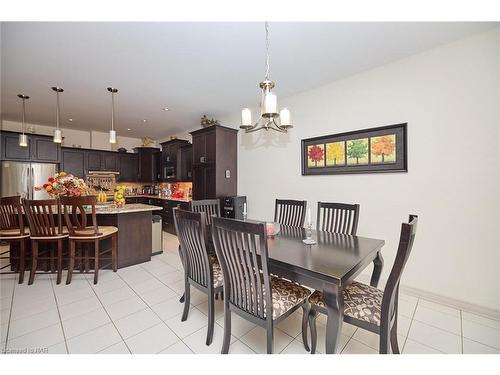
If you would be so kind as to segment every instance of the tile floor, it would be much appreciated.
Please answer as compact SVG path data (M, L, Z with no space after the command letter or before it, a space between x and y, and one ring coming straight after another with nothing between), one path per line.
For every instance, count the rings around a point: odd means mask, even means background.
M1 275L0 306L0 349L12 352L21 348L39 349L44 353L219 353L222 344L223 324L223 309L220 300L216 302L216 326L212 345L205 346L207 323L207 303L205 295L193 289L190 315L186 322L180 322L183 305L178 300L183 291L182 270L177 251L177 238L164 232L164 253L155 257L148 263L119 270L117 273L102 271L97 285L92 285L92 275L77 275L69 286L64 284L56 285L53 275L37 275L34 285L17 284L15 275ZM481 316L407 295L400 294L398 335L400 347L404 353L500 353L500 321ZM265 353L265 331L233 314L230 353ZM287 354L305 353L301 336L301 312L298 311L275 328L275 352ZM378 348L377 336L344 323L340 347L341 352L347 354L376 353ZM325 319L321 316L318 320L318 351L324 353Z

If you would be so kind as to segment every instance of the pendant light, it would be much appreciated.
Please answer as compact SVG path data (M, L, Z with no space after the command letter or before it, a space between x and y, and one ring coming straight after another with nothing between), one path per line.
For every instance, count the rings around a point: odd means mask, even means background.
M26 127L25 120L25 116L26 118L25 111L25 101L30 98L29 97L29 96L21 94L16 95L22 99L22 134L19 135L19 146L23 147L27 147L28 145L28 138L26 134L25 133L25 125Z
M112 106L111 117L111 129L109 132L109 143L114 144L116 143L116 132L114 129L114 94L118 92L118 89L110 87L106 89L111 93L111 97L112 101L111 102Z
M276 94L271 91L275 86L275 83L269 79L269 72L270 68L269 61L269 27L268 22L265 22L266 42L266 71L264 81L260 83L259 87L261 88L262 92L260 107L261 112L258 121L253 125L251 111L249 108L244 108L241 113L241 128L247 133L263 129L267 131L271 129L277 131L285 133L294 126L291 125L290 112L287 108L283 108L278 114L277 98Z
M64 91L62 88L58 87L52 87L52 90L56 92L56 129L54 130L53 141L55 143L62 143L62 132L60 128L60 109L59 94Z

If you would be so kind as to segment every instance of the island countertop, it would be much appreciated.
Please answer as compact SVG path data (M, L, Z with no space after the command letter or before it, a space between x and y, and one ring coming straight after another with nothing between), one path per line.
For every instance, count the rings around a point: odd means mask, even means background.
M96 214L122 214L139 212L156 211L164 209L159 206L150 205L137 203L138 204L126 204L118 209L114 204L110 204L96 205Z

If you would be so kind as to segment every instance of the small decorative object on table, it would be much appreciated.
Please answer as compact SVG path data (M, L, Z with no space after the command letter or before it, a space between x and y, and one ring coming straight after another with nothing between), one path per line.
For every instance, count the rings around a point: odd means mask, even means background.
M312 237L312 221L310 208L308 208L307 211L307 218L305 230L306 230L306 238L302 240L303 242L304 243L308 245L313 245L317 243Z
M277 235L280 231L280 224L276 222L267 222L266 225L266 230L267 236L271 236L270 237Z
M119 208L125 205L125 198L124 193L125 195L126 186L120 185L122 186L117 186L115 187L114 202L117 208Z
M203 115L201 119L201 125L203 128L215 125L220 125L219 121L212 118L213 119L207 119L209 118L205 115Z
M48 182L41 186L35 187L35 190L40 191L45 190L47 194L53 198L60 196L77 196L88 195L89 189L83 179L74 176L63 171L57 173L52 177L48 178Z

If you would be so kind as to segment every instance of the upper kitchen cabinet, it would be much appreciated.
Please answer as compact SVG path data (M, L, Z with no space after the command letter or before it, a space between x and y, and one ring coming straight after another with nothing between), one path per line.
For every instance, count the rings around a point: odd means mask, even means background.
M157 182L157 167L155 161L155 154L161 151L157 148L149 147L137 147L133 149L137 152L138 158L138 163L139 167L138 180L140 182Z
M134 153L118 153L119 165L119 171L120 173L118 177L118 181L129 182L134 182L138 181L139 169L139 158L138 154Z
M54 163L60 163L60 144L55 143L52 141L52 137L48 136L28 134L28 147L23 147L19 146L19 133L1 131L1 160L8 160L31 161L39 162Z
M80 178L84 178L86 173L85 168L85 151L77 148L72 148L62 147L61 152L61 158L60 171L64 171Z
M232 196L237 194L237 134L238 130L218 125L215 125L192 132L191 133L193 141L193 199L197 200L218 198L226 196Z
M192 172L193 148L191 144L189 144L180 147L178 151L177 160L177 181L192 181Z
M171 182L180 181L178 175L178 161L179 151L181 147L188 146L190 145L189 141L177 139L173 139L166 142L161 143L162 149L162 154L160 166L161 170L161 180L164 181Z
M119 166L118 153L114 152L104 152L102 156L102 166L104 171L117 171L119 170Z
M87 150L89 151L85 151L86 165L87 172L88 171L101 171L102 169L102 161L104 152L97 150Z

